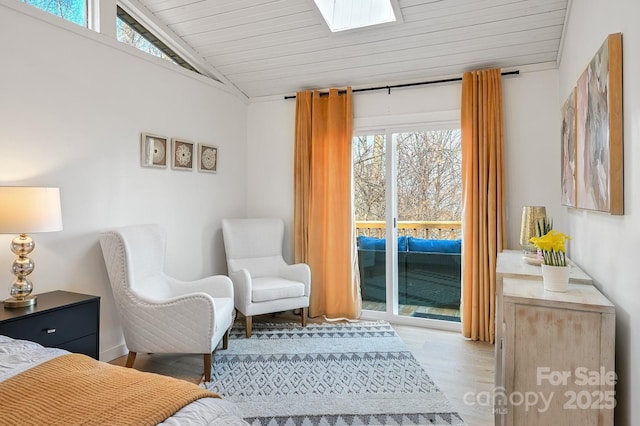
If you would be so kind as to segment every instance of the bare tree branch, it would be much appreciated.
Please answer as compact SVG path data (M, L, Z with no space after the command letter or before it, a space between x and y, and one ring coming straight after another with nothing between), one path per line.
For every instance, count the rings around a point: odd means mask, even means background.
M460 220L462 211L461 192L462 179L461 174L461 140L460 129L419 132L410 132L394 134L397 150L397 175L398 213L399 220L408 221L434 220L439 221ZM373 136L359 136L355 138L353 151L355 202L356 219L361 220L385 220L385 152L391 144L384 142L384 135Z

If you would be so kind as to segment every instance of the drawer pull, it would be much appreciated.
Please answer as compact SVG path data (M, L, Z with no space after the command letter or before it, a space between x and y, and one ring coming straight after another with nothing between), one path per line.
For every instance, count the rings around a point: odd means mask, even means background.
M46 328L46 333L49 334L53 334L57 331L56 330L55 328L48 328L47 330Z

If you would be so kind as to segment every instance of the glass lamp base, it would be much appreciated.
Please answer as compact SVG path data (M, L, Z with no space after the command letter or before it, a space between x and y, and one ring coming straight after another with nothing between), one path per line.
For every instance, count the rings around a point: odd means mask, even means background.
M17 308L31 306L36 304L37 300L36 295L30 295L30 296L20 299L14 297L6 298L3 302L5 308Z

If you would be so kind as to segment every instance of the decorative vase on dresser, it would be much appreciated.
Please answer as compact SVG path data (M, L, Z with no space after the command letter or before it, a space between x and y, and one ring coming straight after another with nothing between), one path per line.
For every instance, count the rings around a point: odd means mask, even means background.
M570 266L557 266L542 264L541 266L542 278L543 276L544 289L548 291L559 292L566 292L568 289Z

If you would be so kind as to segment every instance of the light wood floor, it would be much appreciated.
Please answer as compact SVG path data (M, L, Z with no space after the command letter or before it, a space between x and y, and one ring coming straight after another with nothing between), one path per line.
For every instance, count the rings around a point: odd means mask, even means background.
M494 426L494 420L491 406L471 405L464 401L475 401L475 396L482 392L492 392L494 387L494 345L482 342L475 342L464 339L458 332L428 329L418 327L392 324L393 327L431 378L445 394L468 426Z
M412 326L393 324L393 327L412 352L428 374L444 393L469 426L489 426L494 424L491 406L469 405L465 401L474 401L473 396L481 392L489 392L493 391L494 363L494 346L483 342L474 342L463 339L459 333L439 330L426 329ZM180 355L158 354L154 355L138 354L134 367L142 371L147 371L183 379L195 383L201 383L203 372L203 357L199 355ZM254 317L254 322L263 321L298 321L299 317L284 313L276 316L270 315ZM112 364L125 365L126 355L111 361ZM317 320L309 320L313 322L322 322ZM232 339L229 345L233 345Z

